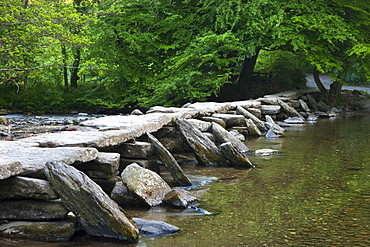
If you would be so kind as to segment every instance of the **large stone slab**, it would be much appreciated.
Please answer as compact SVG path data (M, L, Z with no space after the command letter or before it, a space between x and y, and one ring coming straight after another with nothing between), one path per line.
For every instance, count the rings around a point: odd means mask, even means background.
M48 220L65 219L67 215L68 211L60 201L54 201L32 200L27 199L25 200L6 200L0 202L0 219L11 220Z
M186 106L187 108L196 109L200 115L210 115L216 113L228 113L226 112L234 107L229 103L208 102L197 102Z
M91 180L87 175L73 167L62 163L48 162L45 167L45 174L53 186L54 190L61 196L63 204L74 213L86 232L93 236L107 237L134 242L138 242L138 230L136 225L123 209L104 192L101 187Z
M4 180L0 180L0 197L7 199L21 199L25 198L45 200L51 200L59 198L59 195L52 189L51 185L48 181L40 179L24 177L15 176Z
M11 238L45 241L69 241L75 232L75 231L79 230L78 226L77 221L73 220L64 220L60 221L18 221L5 223L0 225L0 237Z
M5 179L11 176L20 175L24 175L41 172L44 168L46 162L51 161L58 161L63 162L67 164L72 164L78 162L84 163L96 159L98 156L98 152L96 149L92 148L64 147L56 148L46 148L28 147L30 148L16 149L11 148L7 149L0 149L1 158L0 161L0 171L3 171L0 174L0 179Z
M158 155L162 161L164 165L171 174L174 179L179 185L188 186L192 185L191 181L189 179L184 172L170 152L159 142L157 138L155 138L152 134L148 133L147 132L148 137L153 144L155 148Z
M194 128L193 125L184 119L178 119L176 122L180 129L182 135L188 144L192 149L198 162L204 165L209 166L227 166L228 162L226 158L222 155L220 150L217 148L216 144L209 139L209 138L198 129Z

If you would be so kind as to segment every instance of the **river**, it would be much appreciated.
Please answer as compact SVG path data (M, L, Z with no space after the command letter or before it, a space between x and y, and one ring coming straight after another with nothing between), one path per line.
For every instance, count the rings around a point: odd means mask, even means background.
M321 119L317 122L287 127L285 137L275 139L259 138L246 141L247 146L252 150L266 148L279 149L279 155L260 157L250 154L250 160L257 167L251 170L228 168L184 167L185 172L194 180L205 181L217 177L219 181L214 181L203 187L205 191L198 206L212 213L212 215L203 215L187 210L169 210L165 208L157 207L147 210L126 209L132 216L166 221L182 229L178 234L163 238L141 238L139 244L125 245L121 243L77 238L73 242L53 244L4 239L0 240L0 246L146 246L174 246L178 247L225 246L370 246L370 113L362 113L335 118Z

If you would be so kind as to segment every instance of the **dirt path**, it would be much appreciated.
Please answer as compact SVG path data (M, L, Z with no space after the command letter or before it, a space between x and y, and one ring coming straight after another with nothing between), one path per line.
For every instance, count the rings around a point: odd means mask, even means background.
M325 88L329 89L331 84L333 83L331 76L324 74L323 74L319 76ZM342 89L345 90L355 90L364 91L370 94L370 87L366 87L350 86L343 86ZM309 87L313 88L317 88L317 87L314 81L313 76L312 74L306 74L307 83L305 84Z

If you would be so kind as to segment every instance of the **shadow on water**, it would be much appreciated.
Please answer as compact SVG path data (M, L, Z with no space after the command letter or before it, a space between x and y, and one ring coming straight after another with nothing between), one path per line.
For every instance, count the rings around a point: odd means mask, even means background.
M197 206L213 214L207 215L188 209L184 210L159 207L148 209L127 208L126 210L135 217L141 217L146 219L161 220L181 228L180 232L175 235L163 238L141 238L138 244L130 245L114 242L107 242L88 239L76 240L67 243L43 244L4 239L0 241L0 246L177 246L307 246L370 246L370 115L366 113L338 118L321 119L317 122L298 125L288 128L284 137L274 139L260 138L246 141L247 146L252 150L265 148L278 149L281 155L265 156L265 157L249 155L251 161L257 167L251 170L231 168L215 168L201 167L190 164L184 167L185 171L195 183L195 188L191 191L203 197Z

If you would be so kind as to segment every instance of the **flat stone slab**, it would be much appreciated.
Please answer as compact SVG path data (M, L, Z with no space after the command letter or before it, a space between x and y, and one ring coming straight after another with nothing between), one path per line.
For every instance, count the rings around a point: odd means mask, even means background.
M247 100L243 101L239 101L231 102L229 103L233 108L237 108L235 107L240 106L247 109L250 108L260 108L261 104L261 102L257 100Z
M260 109L261 110L261 114L267 115L271 115L280 113L281 109L281 106L279 105L262 105Z
M30 143L37 143L42 147L92 147L102 149L118 145L141 136L146 133L155 132L175 119L179 117L183 117L183 113L152 113L145 115L111 116L103 117L92 120L83 121L79 125L86 126L76 131L66 131L54 133L43 134L38 136L22 139L21 142ZM186 116L190 116L187 113ZM86 127L90 127L87 130Z
M0 180L13 176L30 174L39 172L43 170L46 162L51 161L59 161L69 165L78 162L84 163L96 159L98 156L98 151L94 148L65 147L53 148L43 148L31 147L22 149L9 147L10 148L0 148Z
M271 97L282 98L294 99L295 100L299 98L299 97L303 95L298 91L286 91L282 92L270 95L266 95L263 97L267 98Z
M186 108L196 109L198 112L198 114L205 115L210 115L214 113L228 113L226 112L234 107L229 103L208 102L197 102L187 106Z

